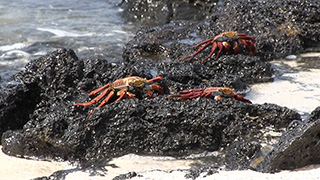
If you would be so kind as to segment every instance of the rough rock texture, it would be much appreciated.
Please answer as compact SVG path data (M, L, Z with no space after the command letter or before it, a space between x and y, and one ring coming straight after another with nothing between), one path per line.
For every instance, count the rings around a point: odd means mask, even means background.
M142 28L126 46L123 54L124 62L109 63L105 60L93 59L79 59L72 50L60 49L29 63L24 71L14 76L15 84L0 88L0 127L2 150L9 155L54 158L58 157L68 160L79 160L84 167L103 167L110 158L130 153L154 155L169 155L182 158L190 154L218 150L223 150L223 163L229 169L243 169L251 167L254 160L257 169L268 172L283 169L290 169L317 162L319 158L319 109L315 110L307 120L300 123L300 114L289 109L272 104L250 104L225 98L219 101L201 98L181 101L166 96L171 93L176 93L180 90L213 86L227 86L235 89L236 93L245 94L248 90L248 83L272 81L273 69L267 61L273 58L284 57L289 54L300 52L320 42L319 17L320 2L316 0L307 2L302 0L288 1L260 1L256 0L242 1L227 1L221 6L214 6L208 19L199 22L179 21L155 28ZM87 116L95 106L85 107L74 107L73 102L84 102L90 100L87 95L90 91L114 80L135 75L150 79L156 76L163 76L163 81L159 83L164 89L164 95L155 94L153 99L147 99L142 95L138 95L136 99L125 99L96 110L88 119ZM182 58L194 52L192 45L203 39L210 38L222 32L236 30L255 37L257 41L257 55L250 57L243 48L239 55L227 55L223 52L219 59L212 58L203 64L199 63L210 53L210 47L186 62L181 62ZM266 128L280 132L289 125L280 141L267 156L261 156L261 143L272 145L264 135ZM210 165L191 172L190 176L195 177L197 173L215 171L214 166ZM161 1L146 1L158 4L164 3L167 7L177 2ZM61 172L62 177L68 172ZM159 22L166 23L168 19Z
M285 169L291 170L296 168L300 168L312 164L318 164L320 161L320 107L317 107L306 120L302 121L294 121L287 127L287 131L283 134L279 142L275 146L273 150L266 156L264 161L258 166L258 170L268 172L272 172Z
M39 95L39 91L36 84L30 84L26 85L5 85L0 87L0 136L4 132L8 130L12 130L21 129L28 120L30 115L34 110L36 105L40 100Z
M318 27L320 26L320 2L316 0L306 1L302 0L286 1L273 1L269 0L265 1L253 0L247 1L242 0L238 1L226 1L224 6L216 8L217 13L214 13L209 21L209 25L205 25L201 27L200 35L206 37L216 35L225 31L236 30L240 32L245 32L250 35L255 37L257 41L257 55L264 59L271 59L284 57L291 54L296 54L303 51L306 48L311 47L316 45L319 46L320 36L320 31Z
M37 84L37 88L27 90L36 91L37 97L23 97L25 106L28 106L28 102L33 102L28 98L39 99L37 104L30 108L30 114L26 124L20 129L6 131L2 137L3 152L12 155L48 157L52 158L57 157L72 160L78 159L82 162L118 156L130 153L160 155L184 156L194 153L200 153L204 151L213 151L226 146L235 139L241 137L249 141L258 141L261 134L260 130L269 127L274 127L278 128L285 127L293 120L300 119L299 114L286 108L270 104L258 105L250 104L225 98L220 101L205 98L182 101L178 101L173 98L166 98L166 95L155 95L154 99L138 98L130 100L126 99L116 103L109 104L102 108L96 110L90 118L86 118L88 113L95 107L74 107L72 102L83 102L88 100L87 92L108 82L131 75L139 75L148 78L148 74L142 74L144 66L125 66L120 64L111 64L103 60L79 60L72 50L61 49L28 64L25 71L14 77L27 87L31 84ZM211 83L223 83L214 79L201 82L201 78L197 78L197 68L190 65L170 63L160 63L156 69L157 74L163 75L164 79L161 84L167 93L172 89L178 89L178 85L182 83L191 86L205 86ZM7 119L14 119L15 115L0 109ZM230 86L235 79L231 78ZM188 72L188 78L183 77ZM241 88L245 83L239 83ZM14 107L11 111L18 111ZM228 78L224 79L228 83Z
M144 26L157 26L166 24L172 21L181 20L197 20L195 21L203 20L210 11L215 5L219 0L187 0L183 1L179 0L124 0L118 5L124 9L123 17L126 21L133 22L136 24L140 24Z
M230 31L234 31L243 32L256 38L256 48L257 50L255 62L265 61L285 57L291 54L296 54L304 51L309 48L319 47L320 35L320 31L318 27L320 26L320 3L316 0L306 2L302 0L290 1L260 1L256 0L246 1L242 0L240 1L226 1L224 6L215 6L210 17L204 21L197 22L183 21L177 21L170 24L155 28L146 28L139 31L136 36L126 47L124 58L133 62L138 58L142 57L151 59L157 61L173 60L178 61L184 57L196 51L191 46L202 40L212 38L223 32ZM191 60L194 63L198 63L209 54L211 48L208 48ZM211 58L207 64L215 60L215 58ZM268 67L265 67L266 71L268 72ZM251 57L245 57L250 60ZM243 51L242 54L247 54Z
M133 39L127 44L123 54L123 57L125 61L133 65L141 65L141 61L144 61L146 69L149 69L160 62L175 62L175 63L196 66L201 69L198 73L205 77L212 76L212 74L216 74L216 76L223 77L226 75L235 75L243 79L246 83L250 83L272 81L273 69L269 63L261 61L260 57L256 56L251 57L245 54L235 55L222 55L218 60L210 59L203 64L200 63L210 52L205 50L206 53L201 53L193 58L184 62L181 60L183 57L193 53L194 51L186 44L178 42L186 39L191 38L189 32L196 28L194 24L181 22L182 23L175 23L164 26L160 28L145 28L140 30ZM212 48L208 48L209 51Z
M226 169L233 170L238 170L249 169L251 164L252 160L258 156L260 151L261 145L254 141L239 140L232 142L226 149L225 161Z

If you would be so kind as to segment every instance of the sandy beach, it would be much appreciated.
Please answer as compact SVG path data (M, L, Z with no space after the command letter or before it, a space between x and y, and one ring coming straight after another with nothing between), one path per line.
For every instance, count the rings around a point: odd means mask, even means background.
M43 161L31 160L20 158L9 156L5 154L1 151L0 156L0 170L1 174L0 179L3 180L25 180L32 179L37 177L48 176L52 174L54 172L58 170L64 169L68 167L67 163L63 162L53 162ZM1 146L0 146L1 149L3 147Z
M190 168L191 160L175 160L174 158L144 157L131 154L117 158L110 162L118 167L105 167L109 170L105 176L91 176L89 172L78 171L69 174L66 178L68 180L111 180L117 175L135 171L139 176L133 177L132 180L165 180L170 179L181 180L185 180L186 171L182 171ZM54 171L72 169L72 167L65 162L54 162L31 160L8 156L1 151L0 156L0 164L1 180L6 180L10 179L19 180L27 180L39 177L51 175ZM255 180L259 179L264 180L270 179L275 180L284 180L288 179L292 180L311 179L313 180L320 179L320 166L314 165L294 171L284 171L272 174L255 172L251 170L237 171L220 171L209 176L202 175L196 179L199 180L237 180L241 179L246 180Z

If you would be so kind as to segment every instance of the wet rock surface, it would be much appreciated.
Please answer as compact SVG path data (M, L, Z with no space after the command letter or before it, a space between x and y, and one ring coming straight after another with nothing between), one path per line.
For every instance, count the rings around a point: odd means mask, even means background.
M268 172L273 172L285 169L290 170L303 167L312 164L318 164L320 159L320 107L317 107L306 120L302 121L293 121L287 128L286 132L284 133L279 141L275 146L275 147L268 155L264 157L264 161L259 164L257 169L261 171Z
M222 164L228 169L243 169L252 168L253 162L255 169L266 172L299 167L319 162L319 122L319 109L315 110L307 120L303 121L298 113L287 108L272 104L251 104L226 98L219 101L202 98L178 101L174 98L167 98L167 95L186 89L214 86L225 86L233 88L240 94L248 92L248 84L260 82L272 81L274 71L268 60L300 52L320 41L319 37L319 2L289 1L280 2L266 1L226 1L224 6L213 6L212 14L204 21L195 22L185 21L173 22L160 27L142 28L126 46L123 55L124 62L109 63L105 60L95 59L79 59L72 50L60 49L29 63L24 70L13 77L15 83L0 88L0 128L2 149L6 154L25 157L32 156L44 158L59 158L72 161L79 161L84 168L105 166L111 158L130 153L146 155L166 155L182 158L192 154L218 150L222 152L221 163L210 162L205 166L191 170L189 176L193 178L204 172L214 173L218 166ZM141 93L134 99L125 99L118 102L109 104L95 111L89 118L87 116L95 106L83 107L75 107L72 103L89 101L88 92L105 84L129 76L140 76L148 79L162 75L163 81L159 83L164 89L164 95L155 94L153 99L148 99ZM210 38L222 32L236 30L255 37L257 41L257 54L251 57L242 47L240 55L235 55L222 53L219 59L211 58L202 64L201 61L210 53L210 47L191 59L182 63L182 58L194 52L192 45L203 39ZM265 137L264 132L271 129L277 132L284 132L278 144L272 144L273 137ZM274 147L269 153L261 153L263 143ZM169 1L154 1L154 3L168 3ZM64 172L56 176L67 176Z

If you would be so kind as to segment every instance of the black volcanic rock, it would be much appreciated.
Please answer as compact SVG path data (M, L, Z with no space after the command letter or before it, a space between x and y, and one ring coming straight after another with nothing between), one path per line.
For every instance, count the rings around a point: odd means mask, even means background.
M281 170L290 170L303 167L312 164L319 164L320 160L320 107L317 107L306 120L302 121L293 121L287 128L286 132L282 136L280 140L274 147L274 148L267 156L263 157L265 159L258 165L257 169L261 171L268 172L273 172Z
M250 142L249 141L237 140L230 144L226 149L225 161L226 169L231 170L241 170L250 168L250 165L253 159L257 157L259 153L261 146L260 144L254 141Z
M142 65L142 61L146 70L151 68L162 62L174 62L178 64L193 64L199 68L198 74L212 78L213 74L221 77L230 75L234 75L243 79L247 83L251 83L271 81L273 80L272 75L274 71L270 64L262 61L260 57L256 56L251 57L245 54L235 55L228 55L222 56L218 59L209 59L203 64L199 63L210 53L206 50L203 51L206 53L201 53L190 60L182 61L183 57L193 53L196 50L192 50L188 45L178 42L191 38L190 33L196 28L195 24L183 22L179 23L174 23L158 28L144 28L139 31L134 38L127 44L123 54L124 60L132 66Z
M239 59L239 62L234 63L234 66L241 65L238 71L227 73L235 73L242 74L244 78L249 80L249 83L253 82L270 81L272 72L270 65L261 62L284 57L288 55L300 53L309 48L319 47L320 38L320 32L319 28L320 22L320 3L316 0L310 2L300 1L262 1L254 0L249 2L241 0L242 1L226 1L224 5L220 6L215 6L212 11L212 15L208 19L199 22L181 21L175 21L160 27L146 28L141 28L133 39L126 46L123 56L126 61L134 62L142 58L154 61L170 61L181 62L182 58L196 51L191 47L201 40L212 38L223 32L230 31L235 31L247 33L247 35L255 37L257 53L255 57L250 57L245 51L240 53L246 55L241 57L240 55L233 56L222 54L216 63L215 55L204 64L212 68L220 68L226 63ZM187 62L196 63L200 63L210 52L211 48L209 47ZM240 63L244 62L245 68ZM248 72L252 75L247 77Z
M272 81L274 70L267 61L274 58L280 58L293 53L298 53L319 43L319 1L313 0L308 3L302 0L292 1L227 1L221 6L214 6L208 19L196 22L178 21L158 27L148 28L141 28L133 39L126 45L123 55L124 62L109 63L105 60L95 59L79 59L72 50L60 49L29 63L24 70L14 76L15 83L0 88L0 128L2 149L6 154L18 156L34 156L46 158L61 158L67 160L79 160L84 167L104 166L103 162L115 157L130 153L146 155L168 155L182 158L191 154L221 150L223 162L227 169L241 169L252 168L253 161L257 170L270 172L282 169L291 169L318 162L319 153L319 109L316 109L308 119L301 122L300 114L287 108L272 104L250 104L225 98L219 101L202 98L180 101L166 96L172 93L176 93L181 90L214 86L225 86L234 88L237 93L244 94L248 91L248 83ZM99 109L95 109L96 104L88 107L75 107L72 103L89 101L88 92L105 84L128 76L139 76L150 79L157 76L163 76L163 81L158 83L164 88L164 95L155 94L153 99L146 99L142 94L133 99L124 99L116 103L111 103ZM245 50L236 55L222 53L219 59L212 58L203 64L199 63L210 53L210 47L193 58L182 63L182 58L194 52L192 45L203 39L210 38L222 32L236 30L255 37L257 41L257 54L249 57ZM265 131L272 129L277 132L283 132L284 127L288 127L278 144L272 144L277 138L264 136ZM274 145L274 149L267 155L261 153L262 144ZM215 171L214 167L209 165L193 172ZM94 108L95 112L90 117L86 117ZM168 3L170 2L149 1L156 3ZM60 176L65 176L66 172L61 172Z
M224 6L220 7L216 6L215 13L208 19L208 23L199 27L199 35L207 38L212 37L225 31L233 31L244 32L251 36L255 37L257 42L257 56L267 60L278 58L282 58L288 55L301 53L307 48L317 46L319 47L320 37L320 31L318 27L320 26L320 2L317 0L306 1L302 0L286 1L276 1L268 0L264 1L254 0L247 1L243 0L237 1L230 0L224 2Z
M4 132L8 130L12 130L21 129L28 120L30 114L32 114L36 107L36 105L40 100L39 96L40 92L38 88L38 85L34 84L29 84L27 85L5 85L0 87L0 136Z
M182 88L202 87L229 83L236 87L247 87L233 76L222 76L217 79L209 71L190 64L172 63L164 62L158 64L154 70L159 75L163 75L164 80L159 84L165 88L165 95L156 95L151 99L146 99L142 97L134 99L124 99L119 102L108 104L102 108L98 109L87 119L87 114L96 107L75 107L72 103L88 101L87 93L91 90L121 77L136 75L149 78L150 74L143 71L144 66L133 66L120 63L111 64L104 60L79 60L72 50L60 49L28 64L25 70L14 77L22 83L18 85L27 87L35 83L37 88L25 89L36 96L22 96L24 105L28 106L32 99L38 99L36 105L30 106L31 111L28 117L24 117L25 123L21 129L6 131L2 136L3 151L8 154L22 156L35 156L49 158L59 157L64 159L73 160L77 159L83 162L94 161L98 159L106 159L130 153L158 155L168 155L182 157L194 153L200 153L204 151L213 151L225 146L240 137L249 141L259 141L261 130L268 127L274 127L278 128L285 127L293 120L300 119L299 114L286 108L271 104L259 105L250 104L225 98L219 101L204 98L181 101L166 97L170 90L174 92ZM2 108L3 114L14 116ZM200 81L207 76L208 81ZM4 99L4 104L9 100Z
M157 26L166 24L172 21L181 20L203 20L210 11L215 5L219 0L192 0L190 1L172 0L161 1L157 0L124 0L118 5L125 10L122 15L125 20L131 22L145 26Z

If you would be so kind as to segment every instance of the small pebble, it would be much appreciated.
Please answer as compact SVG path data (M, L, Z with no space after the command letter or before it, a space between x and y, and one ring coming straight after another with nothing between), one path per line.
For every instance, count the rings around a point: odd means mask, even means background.
M297 58L297 56L295 55L290 55L286 56L286 59L289 60L293 60Z

